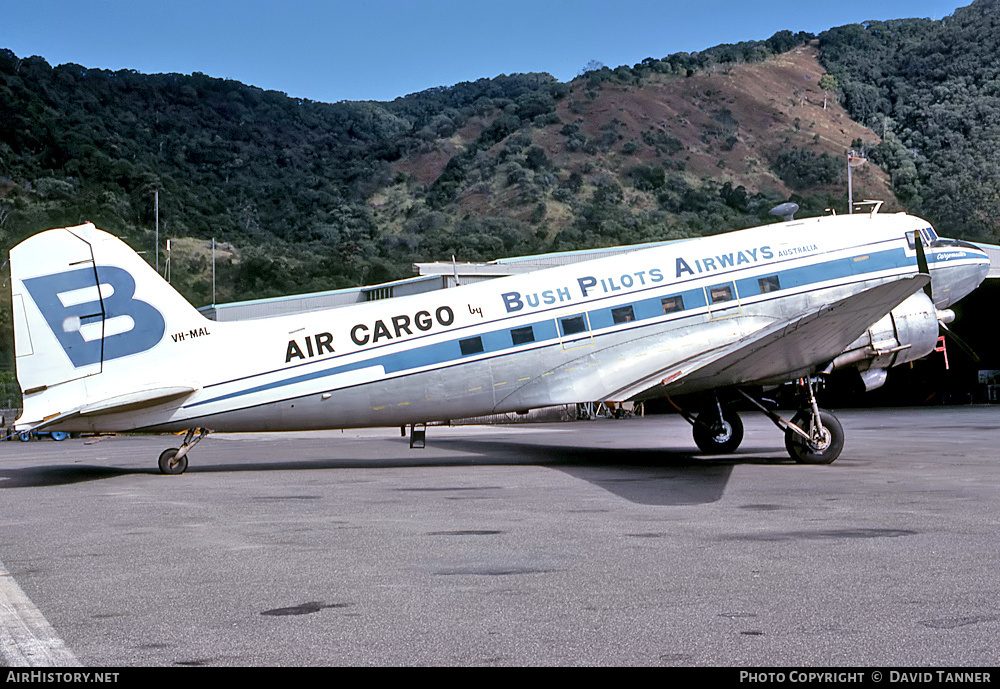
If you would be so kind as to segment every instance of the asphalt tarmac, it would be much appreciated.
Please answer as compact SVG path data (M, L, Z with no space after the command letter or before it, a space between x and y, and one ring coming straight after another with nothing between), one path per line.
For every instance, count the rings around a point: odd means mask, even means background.
M211 435L192 451L187 474L159 476L155 458L179 440L166 435L0 443L0 576L15 615L0 616L0 663L93 666L459 666L994 667L1000 659L1000 407L938 407L917 409L837 412L848 434L844 453L830 466L796 465L787 458L780 432L759 414L745 413L746 439L735 456L699 456L686 423L676 416L511 426L429 427L425 449L411 449L396 429L312 433Z

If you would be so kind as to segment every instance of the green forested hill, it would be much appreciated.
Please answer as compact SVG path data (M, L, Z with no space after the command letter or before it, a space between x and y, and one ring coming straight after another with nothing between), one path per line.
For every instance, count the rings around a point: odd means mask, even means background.
M130 236L135 247L152 250L153 192L159 190L161 236L212 237L238 245L245 253L238 269L227 277L233 294L258 296L294 290L328 288L353 283L364 274L379 279L393 271L380 264L382 252L365 199L392 179L389 163L420 143L420 129L448 112L445 106L470 100L459 87L449 97L404 98L392 107L376 103L313 103L203 75L154 75L86 69L74 64L52 68L40 57L21 59L6 51L0 53L0 225L7 246L40 229L91 220L106 230ZM491 99L510 100L555 80L524 75L491 80L477 90L481 108L491 107ZM282 279L283 268L298 267L294 281ZM209 296L195 290L195 299Z
M159 191L160 237L213 237L236 248L232 259L219 266L219 300L267 296L405 277L413 261L449 257L479 259L558 248L573 248L717 231L758 222L771 204L785 200L789 191L782 183L763 189L743 186L735 175L693 174L684 168L691 147L732 151L742 135L720 89L699 95L714 115L704 131L668 134L670 113L652 114L660 124L639 132L600 109L606 94L642 94L646 86L700 78L741 63L759 63L803 44L813 37L782 32L768 40L649 60L633 67L598 67L568 85L542 73L502 76L409 95L391 102L315 103L200 74L145 75L130 71L93 70L71 64L52 67L41 57L21 57L0 49L0 240L7 247L42 229L88 221L126 238L135 248L153 252L153 191ZM212 298L202 261L189 264L175 259L171 262L174 282L196 304ZM815 183L829 183L837 177L827 164ZM754 160L759 168L769 170L773 160ZM793 176L800 160L784 165Z
M823 63L841 82L843 102L853 118L885 136L883 143L872 151L873 158L891 172L896 192L911 210L933 221L943 233L997 243L1000 213L1000 1L978 0L942 21L911 19L843 26L819 35Z

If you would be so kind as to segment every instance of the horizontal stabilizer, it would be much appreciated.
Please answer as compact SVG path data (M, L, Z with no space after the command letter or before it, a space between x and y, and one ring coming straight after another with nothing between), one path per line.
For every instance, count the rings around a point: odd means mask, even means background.
M45 418L32 421L22 416L15 425L16 431L36 431L71 418L85 416L95 416L127 412L180 400L194 393L198 388L192 387L177 386L136 391L87 404L79 408L51 415Z
M95 415L131 411L182 399L196 391L194 387L177 386L133 392L86 405L78 411L83 415Z

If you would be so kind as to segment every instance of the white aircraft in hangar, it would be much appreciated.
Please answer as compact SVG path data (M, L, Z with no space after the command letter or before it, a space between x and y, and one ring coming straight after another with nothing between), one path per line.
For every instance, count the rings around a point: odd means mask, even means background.
M89 224L41 232L10 250L17 376L25 400L14 430L187 432L183 445L163 451L158 464L163 473L183 473L189 449L209 431L273 431L409 425L413 428L429 422L595 400L638 401L675 394L704 392L704 410L691 420L697 445L706 453L732 453L743 439L742 421L723 400L738 393L753 402L783 430L788 453L800 463L830 463L841 453L845 435L836 417L816 405L814 377L844 366L858 366L870 388L882 383L886 368L923 357L934 349L941 328L954 317L947 307L977 287L990 269L986 253L971 244L938 237L928 222L906 214L879 214L877 204L871 213L792 220L429 293L259 320L228 322L208 321L123 242ZM752 392L796 380L801 394L800 410L788 421L762 405Z

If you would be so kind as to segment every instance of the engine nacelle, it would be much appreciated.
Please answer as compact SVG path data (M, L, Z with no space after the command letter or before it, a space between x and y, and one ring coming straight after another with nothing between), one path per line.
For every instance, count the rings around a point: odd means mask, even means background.
M951 312L938 313L927 294L922 291L913 295L872 326L832 362L830 371L855 366L861 373L867 390L871 390L881 386L885 381L886 369L924 357L935 349L939 334L939 319L947 322L955 317Z

